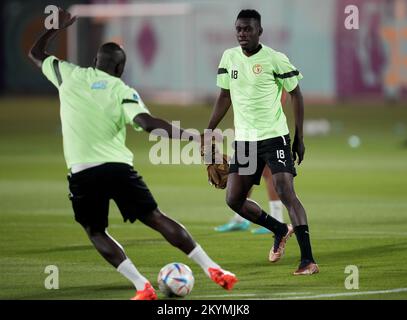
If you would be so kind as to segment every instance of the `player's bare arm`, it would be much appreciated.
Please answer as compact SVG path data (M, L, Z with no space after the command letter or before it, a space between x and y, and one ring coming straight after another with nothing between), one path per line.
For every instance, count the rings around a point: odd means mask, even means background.
M221 88L219 95L215 103L211 117L207 128L213 131L224 117L229 109L231 105L231 101L230 90L225 89Z
M162 119L154 117L147 113L143 113L136 116L133 121L137 124L144 130L150 133L151 132L156 129L160 129L166 132L166 137L178 139L182 139L181 138L185 131L188 137L188 140L192 140L199 141L200 137L193 133L185 130L181 128L176 127L172 125L168 122ZM161 133L158 130L157 133ZM172 134L176 133L176 135ZM184 136L185 138L185 133Z
M304 108L303 97L299 85L295 89L290 92L289 93L291 97L294 110L295 122L295 134L293 143L292 147L293 157L294 161L296 161L298 155L298 164L300 164L304 158L305 148L303 140L303 130L304 112Z
M34 44L30 50L28 55L31 60L40 68L41 68L43 61L47 58L51 54L47 53L47 49L51 40L59 33L63 30L67 28L71 25L76 21L76 17L72 17L69 12L59 7L59 29L52 29L46 30Z

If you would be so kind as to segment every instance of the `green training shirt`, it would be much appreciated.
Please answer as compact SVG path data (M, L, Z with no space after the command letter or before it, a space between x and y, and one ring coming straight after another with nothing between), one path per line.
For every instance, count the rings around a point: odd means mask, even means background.
M60 115L62 128L64 154L68 169L77 164L108 162L118 162L133 165L133 153L125 146L126 132L126 124L130 124L137 130L143 130L133 122L134 117L141 113L150 113L147 109L136 90L129 87L120 79L94 68L82 68L78 66L58 59L51 55L42 63L42 70L45 76L58 88L60 101Z
M284 89L289 92L296 88L298 84L298 80L304 78L301 74L290 62L288 58L283 54L272 49L262 44L262 48L255 54L249 57L245 55L240 47L228 49L224 52L221 60L219 66L217 78L217 85L221 88L230 90L234 114L235 138L238 141L258 141L288 134L289 132L285 115L282 108L281 101L282 90Z

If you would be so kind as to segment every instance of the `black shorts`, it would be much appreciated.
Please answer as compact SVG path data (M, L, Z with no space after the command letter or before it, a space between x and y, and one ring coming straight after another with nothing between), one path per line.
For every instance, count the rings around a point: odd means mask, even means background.
M102 231L108 226L108 215L110 199L113 199L117 205L125 221L129 220L132 224L139 217L150 213L157 208L157 204L147 186L135 170L127 164L121 163L108 163L81 171L77 173L68 175L69 187L70 192L69 197L71 201L75 216L75 220L80 223L83 227L91 227L93 230Z
M254 184L259 185L264 168L267 163L272 173L286 172L291 173L294 177L297 176L290 145L290 139L289 135L286 135L259 141L235 141L233 146L235 150L234 154L230 162L230 166L229 173L239 173L239 175L247 175L252 176L254 180Z

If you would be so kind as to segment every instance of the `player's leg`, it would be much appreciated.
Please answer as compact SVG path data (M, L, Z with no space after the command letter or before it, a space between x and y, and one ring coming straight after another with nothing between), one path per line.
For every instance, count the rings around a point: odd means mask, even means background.
M157 208L150 213L140 216L139 220L148 226L157 231L172 245L184 252L188 257L198 264L210 278L221 286L228 290L232 289L237 280L234 274L222 269L221 267L210 258L200 245L195 242L187 230L181 224L167 216Z
M283 205L275 189L271 171L269 167L265 165L265 168L263 172L263 177L266 184L267 191L269 200L269 205L270 213L273 217L281 222L284 222L283 213Z
M141 222L153 229L159 232L170 244L184 252L185 254L189 254L196 246L196 244L187 230L179 223L173 219L164 214L159 208L155 208L152 212L138 217Z
M115 173L116 178L119 183L112 184L112 197L118 206L120 211L123 216L125 221L133 222L138 219L145 224L160 233L169 243L178 248L190 257L194 261L199 264L208 276L223 287L227 289L231 289L237 280L233 274L224 270L210 258L202 248L194 241L189 233L183 226L160 211L152 194L140 175L132 168L128 166Z
M132 299L137 300L154 300L158 298L155 291L148 280L141 274L130 259L126 255L122 246L113 238L108 234L107 230L98 230L88 226L85 229L93 245L106 261L116 268L116 270L131 282L132 282L137 291L136 296Z
M278 196L277 192L275 190L271 171L269 167L265 165L262 175L266 185L269 202L269 210L271 216L277 220L283 223L284 222L283 213L283 205L281 201ZM265 234L270 232L269 230L263 227L262 227L251 230L253 234Z
M286 172L273 173L273 179L276 190L281 200L287 209L292 222L301 253L301 262L299 268L294 274L296 275L317 273L319 270L313 258L308 225L306 213L304 208L297 196L294 189L293 178L293 174Z
M287 135L263 140L258 143L258 157L264 161L271 170L273 178L276 173L285 172L290 172L291 174L295 174L295 169L291 154L289 136ZM291 224L287 224L287 232L284 234L276 234L273 246L269 253L269 262L278 262L284 254L286 243L293 233L293 228Z
M248 192L252 187L257 178L255 176L245 175L241 175L237 172L231 172L228 177L227 187L226 202L231 209L246 219L254 223L266 228L276 234L283 235L287 233L287 225L278 221L269 215L254 201L247 198Z
M247 220L238 214L234 212L234 216L225 224L215 227L215 231L222 232L238 231L247 230L250 226L250 221ZM253 189L250 189L247 196L249 199ZM266 228L267 232L269 231Z
M101 230L88 226L84 227L84 228L91 242L97 250L102 257L114 267L117 269L122 262L127 258L124 251L123 247L114 239L107 233L107 230Z
M138 270L126 255L122 246L112 237L108 234L107 230L99 230L88 226L84 228L93 245L106 261L116 268L116 270L133 283L138 292L139 298L136 300L139 300L142 294L144 299L149 298L147 300L156 299L156 295L149 282Z
M145 291L143 299L156 299L156 295L147 279L141 275L131 261L125 254L123 247L107 233L106 229L108 224L109 197L107 187L106 178L109 174L114 164L106 164L82 171L69 177L70 199L71 199L76 221L82 225L86 232L91 242L102 257L113 266L125 277L133 283L138 292ZM150 290L145 290L151 288Z

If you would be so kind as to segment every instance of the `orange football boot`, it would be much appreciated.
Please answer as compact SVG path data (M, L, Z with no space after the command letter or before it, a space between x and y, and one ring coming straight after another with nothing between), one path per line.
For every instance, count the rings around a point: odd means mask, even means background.
M233 287L238 280L236 276L232 273L221 269L215 268L210 268L208 269L210 276L210 278L216 283L222 287L227 290L232 290Z
M148 282L147 282L143 290L138 290L133 298L130 299L132 300L157 300L157 296L155 291L151 284Z

